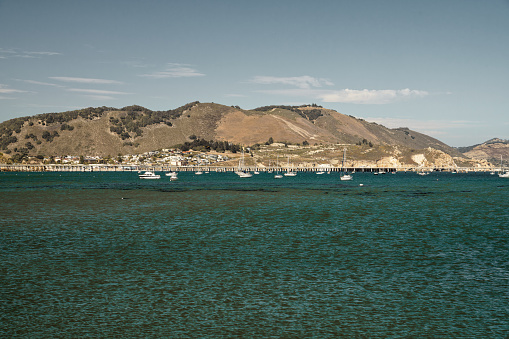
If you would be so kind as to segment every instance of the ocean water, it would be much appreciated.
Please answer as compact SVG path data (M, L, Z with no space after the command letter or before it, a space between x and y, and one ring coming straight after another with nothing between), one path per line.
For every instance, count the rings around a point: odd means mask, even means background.
M180 172L178 182L164 176L159 180L139 180L136 173L119 173L0 173L0 337L11 338L129 337L208 338L327 338L349 337L384 338L419 337L442 338L508 338L509 331L509 180L486 174L462 174L434 173L422 177L412 173L377 175L356 173L352 182L340 182L338 174L321 175L301 173L296 177L275 178L269 174L255 175L251 178L238 178L234 173L212 173L199 176Z

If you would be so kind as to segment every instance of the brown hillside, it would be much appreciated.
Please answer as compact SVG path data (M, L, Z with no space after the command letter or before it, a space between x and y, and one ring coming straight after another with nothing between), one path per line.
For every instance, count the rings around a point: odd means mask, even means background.
M163 111L154 111L138 106L129 106L121 109L102 107L59 113L44 114L10 120L0 124L0 152L8 154L24 153L31 155L100 155L135 154L174 146L189 141L191 136L208 140L227 141L248 146L259 143L264 143L271 138L275 141L294 144L307 142L311 145L318 144L368 144L398 146L416 149L434 148L454 156L462 156L458 151L435 139L408 129L391 129L314 105L310 106L268 106L253 110L248 110L212 103L202 103L194 102L173 110Z

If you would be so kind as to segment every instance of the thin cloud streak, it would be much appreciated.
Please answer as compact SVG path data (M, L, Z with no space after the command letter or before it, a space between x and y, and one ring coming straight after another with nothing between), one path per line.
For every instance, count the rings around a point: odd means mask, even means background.
M319 97L325 102L349 103L360 104L387 104L405 98L423 97L428 95L428 92L419 90L412 90L408 89L394 90L370 90L366 89L362 90L356 90L346 89L320 94Z
M240 94L226 94L225 97L229 97L236 98L234 97L243 98L248 96L241 94Z
M83 89L71 88L66 90L67 91L72 92L85 93L95 95L128 95L133 93L122 92L118 91L98 90L94 89Z
M271 90L262 90L257 92L275 95L296 96L322 100L324 102L330 102L356 104L389 104L403 99L412 98L424 97L428 95L427 91L405 89L399 90L370 90L366 89L362 90L353 90L349 89L335 90L323 90L299 88L297 89Z
M157 79L171 78L192 77L198 77L205 76L205 74L201 73L195 69L188 67L190 65L174 63L168 63L166 69L162 71L150 73L143 74L139 76Z
M123 84L122 82L114 80L102 79L89 78L69 77L48 77L51 79L64 82L78 83L93 84Z
M330 86L334 84L326 79L320 78L316 78L309 76L287 77L261 76L256 76L248 82L265 85L272 84L277 84L288 85L297 87L301 89L305 89L321 87L324 85Z
M423 97L429 95L428 91L405 89L396 89L372 90L368 89L358 90L345 88L338 90L322 89L323 86L333 86L334 84L328 79L314 77L305 75L306 76L288 77L262 76L255 76L247 82L263 85L282 85L296 87L296 88L262 90L256 91L260 93L291 96L308 97L326 102L361 104L388 104L406 98L410 98Z
M51 83L43 82L32 80L26 80L18 79L16 80L31 84L45 86L49 86L62 88L66 86L64 86L60 85Z
M87 98L94 100L115 100L116 98L110 96L98 95L86 95Z
M51 56L60 55L62 54L58 52L46 51L23 51L19 49L16 48L12 49L6 49L0 48L0 57L1 59L14 58L39 58L45 56Z
M9 89L7 85L0 84L0 93L2 94L19 93L27 93L28 91L21 90L10 88Z

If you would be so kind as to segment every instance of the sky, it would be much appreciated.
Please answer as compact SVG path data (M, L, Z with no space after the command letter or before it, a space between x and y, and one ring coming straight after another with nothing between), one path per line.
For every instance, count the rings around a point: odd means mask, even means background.
M331 0L296 1L278 0L173 0L116 1L102 0L73 1L65 0L0 0L0 121L43 113L62 112L87 107L140 105L153 110L174 109L192 101L211 102L248 109L270 105L300 105L312 103L392 128L405 127L430 135L452 146L470 146L496 137L509 140L509 0L361 0L355 1Z

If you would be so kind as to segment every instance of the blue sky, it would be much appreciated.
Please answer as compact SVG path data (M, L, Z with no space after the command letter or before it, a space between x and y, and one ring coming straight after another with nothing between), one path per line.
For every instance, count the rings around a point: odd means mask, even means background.
M0 0L0 121L22 116L100 106L122 107L135 104L155 110L172 109L193 101L213 102L250 109L267 105L297 105L313 103L390 127L407 127L432 136L452 146L468 146L496 137L509 139L509 0L343 1L339 0L289 1L284 0L136 1Z

